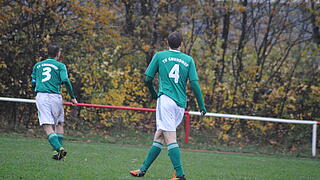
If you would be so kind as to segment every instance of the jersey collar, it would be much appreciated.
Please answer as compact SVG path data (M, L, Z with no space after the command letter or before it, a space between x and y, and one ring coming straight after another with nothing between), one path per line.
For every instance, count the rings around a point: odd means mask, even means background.
M57 61L55 58L47 58L47 60L56 60Z
M181 52L179 50L173 49L169 49L169 51L177 52Z

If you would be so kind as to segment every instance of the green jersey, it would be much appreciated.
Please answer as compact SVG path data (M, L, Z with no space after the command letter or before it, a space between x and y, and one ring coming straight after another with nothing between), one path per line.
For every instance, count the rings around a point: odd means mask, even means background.
M35 85L35 90L36 92L49 93L60 94L61 84L65 84L66 87L69 94L70 94L71 98L75 98L74 92L73 91L72 86L68 77L67 72L66 66L62 63L57 61L54 59L47 59L42 61L35 64L33 69L32 76L32 83L34 87Z
M158 93L158 97L163 94L167 95L169 97L175 101L179 107L186 108L186 90L187 80L194 81L199 81L198 76L196 70L195 63L191 57L179 51L175 50L168 50L166 51L162 51L155 54L145 73L148 77L149 76L153 78L158 71L159 88Z

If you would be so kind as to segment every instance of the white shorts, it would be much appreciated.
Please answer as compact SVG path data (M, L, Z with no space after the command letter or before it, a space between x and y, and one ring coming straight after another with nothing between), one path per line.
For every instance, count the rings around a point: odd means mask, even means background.
M60 122L64 122L64 113L62 96L60 94L42 93L37 93L36 100L36 104L38 111L38 116L40 124L41 125L46 124L55 125L59 123Z
M185 109L178 106L177 105L174 100L165 95L161 95L157 100L156 115L156 120L157 130L172 131L176 131L176 129L181 122L183 118Z

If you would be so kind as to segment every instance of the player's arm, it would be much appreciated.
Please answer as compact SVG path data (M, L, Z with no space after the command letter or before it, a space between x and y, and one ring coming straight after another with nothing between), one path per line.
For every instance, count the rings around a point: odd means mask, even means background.
M145 73L146 74L145 83L151 93L153 99L157 99L157 94L155 90L154 86L152 82L153 79L158 70L158 66L157 53L153 56L152 60L149 65Z
M198 84L198 80L192 80L194 81L190 81L191 86L192 90L194 93L196 97L200 111L202 115L206 114L206 109L204 105L203 95L202 94L199 83Z
M61 68L60 75L61 80L63 83L63 85L64 83L68 92L71 97L71 101L74 103L77 103L76 98L74 94L72 86L67 74L67 70L65 66L65 65Z
M157 94L154 87L153 82L152 83L153 78L147 75L145 79L145 84L148 88L151 94L152 98L153 99L157 99Z
M197 73L194 61L193 60L190 64L189 74L189 78L192 90L194 93L196 97L200 111L202 115L206 114L206 109L204 105L203 95L202 94L199 83L198 82L199 79Z
M34 66L31 77L31 81L32 87L35 91L36 83L36 67Z

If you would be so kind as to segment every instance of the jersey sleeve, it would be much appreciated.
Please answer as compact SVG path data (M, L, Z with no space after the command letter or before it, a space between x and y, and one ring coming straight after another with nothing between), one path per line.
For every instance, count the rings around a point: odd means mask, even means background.
M196 69L194 61L192 60L190 64L189 73L189 80L191 81L195 81L199 80Z
M157 94L154 87L152 82L153 78L149 76L146 76L145 81L145 83L149 90L153 99L157 99Z
M31 76L31 83L33 88L35 89L36 85L36 66L34 66L33 69Z
M191 87L196 97L198 104L199 107L201 111L205 111L205 109L203 97L198 81L191 81Z
M68 77L67 70L65 65L63 65L61 66L60 75L61 80L65 85L66 87L68 92L72 99L73 99L77 98L75 97L71 83Z
M158 70L158 66L159 68L158 64L157 53L153 56L152 60L149 65L145 73L147 76L154 78L155 75Z

